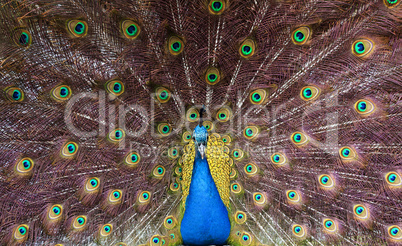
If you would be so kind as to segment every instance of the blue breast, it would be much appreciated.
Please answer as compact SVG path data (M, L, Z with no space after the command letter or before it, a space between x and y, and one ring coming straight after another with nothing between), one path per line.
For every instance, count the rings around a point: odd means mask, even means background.
M194 164L189 194L186 201L185 212L181 224L181 234L184 244L189 245L218 245L225 244L230 233L231 227L227 210L220 197L213 179L210 172L206 158L202 160L198 152Z

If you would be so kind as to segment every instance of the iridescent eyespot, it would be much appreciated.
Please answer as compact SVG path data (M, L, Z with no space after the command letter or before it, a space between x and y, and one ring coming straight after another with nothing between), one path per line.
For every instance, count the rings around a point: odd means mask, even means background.
M360 219L365 219L369 218L369 212L367 208L363 205L362 204L358 204L354 206L353 211L355 216Z
M370 40L366 39L359 39L361 40L356 40L352 45L352 52L354 55L358 57L362 57L366 56L372 52L374 47L374 43Z
M157 178L162 178L164 176L165 172L165 168L161 165L157 165L153 170L153 175Z
M103 237L109 236L112 233L113 227L111 224L106 224L102 226L100 231L100 235Z
M87 35L88 27L87 22L80 20L72 20L67 23L68 30L73 36L78 37L83 37Z
M219 15L223 13L225 9L226 5L226 2L223 0L210 0L208 7L210 13L215 15Z
M182 136L182 140L183 142L188 143L191 139L192 138L192 134L188 131L184 132Z
M383 0L384 3L387 8L391 8L390 9L395 7L399 5L401 1L399 0Z
M110 94L117 97L118 96L120 96L124 91L124 85L122 81L114 79L109 81L105 84L106 91Z
M296 224L292 226L292 230L293 234L297 237L304 237L306 232L305 231L304 227L302 225Z
M171 96L171 94L169 90L163 87L158 87L155 92L156 98L160 103L164 103L168 102Z
M89 178L86 182L85 187L86 191L90 192L94 191L98 189L100 185L100 181L99 178L93 177L94 178Z
M241 241L240 241L242 245L250 245L252 242L252 238L250 234L246 232L243 232L241 236Z
M255 49L255 42L251 39L245 39L241 44L239 50L240 55L245 58L249 58L254 55Z
M53 99L60 102L62 101L66 101L67 100L71 97L72 93L72 92L69 86L65 85L61 85L59 86L58 86L53 89L52 88L51 94Z
M231 143L232 139L229 135L223 135L222 138L222 140L225 145L229 145Z
M28 174L30 173L34 166L34 161L30 158L23 158L15 165L17 173L22 174L20 175Z
M285 155L282 153L276 152L278 153L274 153L271 157L271 162L276 165L281 165L285 164L287 160Z
M348 161L356 159L357 155L355 151L350 147L346 146L341 148L340 147L339 154L342 160Z
M402 231L400 227L396 225L393 225L388 227L388 233L391 238L395 240L401 240L402 238Z
M258 167L254 164L252 163L250 163L244 166L244 170L247 176L252 176L256 175L258 171Z
M140 161L141 159L140 155L136 152L131 152L127 154L125 158L125 164L127 164L129 166L133 166L137 165Z
M108 199L110 203L117 203L121 202L122 198L122 190L119 190L118 189L110 191Z
M132 40L137 38L140 33L141 30L138 24L131 20L126 20L122 22L121 27L123 33L125 37Z
M306 86L301 89L300 95L302 99L306 101L310 101L315 99L319 96L320 92L320 89L314 86Z
M295 190L290 190L286 191L286 196L288 200L289 201L295 203L300 202L301 198L300 194Z
M179 38L175 36L173 36L169 38L168 46L169 52L173 55L178 55L182 52L184 48L184 44L182 40Z
M230 174L229 173L229 178L232 180L236 178L237 177L237 173L236 169L232 168Z
M256 138L259 134L259 128L255 126L247 126L243 131L243 135L246 139L250 140Z
M257 105L262 104L265 100L267 96L267 91L263 89L259 89L252 91L249 96L250 102Z
M212 67L208 68L205 74L205 80L208 84L213 85L217 84L220 80L221 79L220 70L216 68Z
M153 246L162 245L161 237L159 235L155 235L151 237L150 241L150 245Z
M310 39L311 33L311 31L309 27L300 27L293 31L292 35L292 39L293 43L297 45L301 45L306 44L306 42Z
M238 224L243 224L245 221L246 223L247 217L245 213L241 211L237 211L234 216L235 218L235 222Z
M164 224L165 228L169 229L169 230L174 228L177 224L177 221L175 217L173 216L167 216L164 221Z
M267 200L264 194L260 192L256 192L254 193L253 194L253 200L254 204L260 206L266 204Z
M174 192L179 190L180 186L180 184L176 182L172 182L169 187L170 187L170 190Z
M323 224L325 231L332 232L336 232L337 230L337 225L335 221L331 219L324 219L323 222Z
M87 221L87 217L83 215L75 217L74 221L73 222L73 228L77 230L77 229L81 229L85 226Z
M179 166L178 165L175 169L176 176L177 175L181 175L182 171L182 168Z
M63 209L61 205L57 204L56 204L51 207L50 208L48 212L48 215L49 219L54 220L60 218L62 215Z
M144 191L140 193L138 197L138 199L139 203L144 204L149 202L150 201L151 193L148 191Z
M177 159L175 158L179 157L179 148L177 147L173 147L169 149L168 152L168 156L173 159Z
M199 111L195 108L189 108L191 109L187 110L186 117L186 119L190 122L197 122L199 118Z
M364 99L360 99L362 100L358 100L355 104L354 107L357 113L361 114L362 115L368 115L374 112L376 107L375 106L371 101Z
M231 191L236 194L240 193L242 190L242 188L240 184L238 183L232 183L231 187Z
M16 44L20 47L24 47L26 48L30 46L32 41L32 37L30 33L30 32L25 29L16 29L13 34L13 39Z
M224 107L219 110L218 111L216 115L216 119L221 122L227 122L231 117L231 111L228 107Z
M14 235L15 240L20 241L21 241L27 238L28 236L28 234L29 226L25 224L24 224L17 226L15 230Z
M307 144L309 141L308 137L303 133L301 132L294 132L291 136L291 141L297 146L301 146Z
M233 159L235 160L239 160L243 158L244 154L244 152L240 149L234 149L232 152Z
M334 186L334 182L330 175L324 174L322 176L321 174L318 178L320 185L324 187L325 188L333 188Z
M20 89L16 87L8 87L5 91L5 95L9 101L14 102L22 102L24 99L24 92Z
M203 126L206 128L208 132L212 131L214 128L214 123L213 125L212 121L208 121L210 120L206 121L203 121Z
M125 136L125 133L123 129L119 128L118 128L114 130L109 133L108 137L111 142L116 143L117 143L123 140Z
M127 246L127 244L122 242L118 242L120 243L115 244L115 246Z
M78 145L74 142L68 142L63 146L62 151L62 156L67 157L71 157L75 155L78 151Z
M159 124L157 128L160 135L163 137L169 136L169 135L171 132L171 128L169 124L165 123L160 123L162 124Z
M402 182L401 176L396 172L389 172L385 175L385 179L388 184L392 186L401 186Z

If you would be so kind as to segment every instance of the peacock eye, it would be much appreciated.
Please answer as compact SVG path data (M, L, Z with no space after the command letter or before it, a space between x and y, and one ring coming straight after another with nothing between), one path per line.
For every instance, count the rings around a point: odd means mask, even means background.
M255 49L255 42L251 39L246 39L241 43L239 51L241 56L245 58L249 58L254 55Z
M257 104L262 104L265 100L267 96L267 94L266 90L262 89L258 89L253 91L252 91L249 98L251 103L254 104L259 105Z
M184 132L182 136L182 140L183 142L188 143L192 138L192 136L190 132L189 131L185 131L187 132Z
M187 109L186 118L189 122L194 122L198 121L199 117L199 113L197 109L195 108L190 108L188 111Z
M54 100L55 99L57 101L64 101L68 100L71 96L72 93L70 87L65 85L61 85L56 87L52 90L51 94Z
M231 191L236 194L240 193L242 190L242 188L240 184L238 183L233 183L231 186Z
M120 190L112 190L109 195L109 202L113 203L117 203L121 201L122 197L122 191Z
M62 156L67 157L71 157L75 155L78 151L78 145L74 142L67 142L64 146L62 150Z
M295 203L300 202L301 198L300 194L297 191L293 190L288 190L287 192L286 190L286 195L288 199L288 201L293 202Z
M168 230L172 229L177 225L177 221L175 217L173 216L167 216L164 221L164 225L166 229L167 228Z
M219 110L218 111L216 115L217 120L221 122L226 122L230 119L231 115L231 112L229 108L225 107L224 107Z
M141 30L138 24L135 22L131 20L124 20L121 25L122 31L124 35L127 39L132 39L130 40L136 39L139 35Z
M30 158L22 158L16 165L16 170L19 174L23 175L29 173L30 173L34 166L34 161Z
M388 184L392 186L400 186L402 184L402 180L400 175L396 172L389 172L385 175L385 179Z
M212 67L211 67L206 71L205 78L206 82L211 85L213 85L217 84L220 80L220 73L219 69Z
M57 204L54 205L49 209L48 216L51 220L54 220L59 218L63 215L62 214L63 209L61 205Z
M311 31L309 27L300 27L293 31L292 36L292 40L294 44L298 45L302 45L306 43L310 38L311 34Z
M305 233L305 230L303 226L301 225L295 224L297 225L293 225L292 230L293 234L297 237L304 237Z
M243 232L241 236L241 244L244 245L250 245L252 242L252 238L250 234L246 232Z
M73 36L78 37L83 37L87 35L87 32L88 26L86 22L81 20L72 20L67 23L68 30Z
M164 137L169 136L169 135L171 132L171 126L170 128L169 124L165 123L160 123L162 124L159 124L157 128L160 135Z
M267 201L267 200L264 194L260 192L256 192L254 193L253 194L253 201L255 205L260 205L258 206L264 205Z
M366 39L359 39L361 40L356 40L352 45L352 52L354 55L358 57L362 57L366 56L372 52L374 47L374 43L370 40Z
M235 214L235 222L238 224L242 224L246 222L247 218L246 214L245 213L241 211L237 211Z
M13 34L13 39L16 44L20 47L24 47L26 48L30 46L32 41L32 37L30 33L30 32L25 29L16 29Z
M330 219L324 219L323 224L325 230L331 232L335 232L337 230L337 226L334 220Z
M140 193L138 197L138 199L139 203L144 204L149 202L150 200L151 193L148 191L144 191Z
M225 9L226 6L225 1L219 0L211 0L208 7L211 14L218 15L222 14Z
M318 96L320 92L320 91L317 87L313 86L306 86L301 89L301 91L300 95L302 99L306 101L310 101L316 99Z
M291 135L291 141L297 146L301 146L307 144L309 140L307 136L304 133L300 132L296 132Z
M118 97L116 96L120 96L124 91L124 84L119 80L111 80L107 82L105 86L107 92L112 95Z
M356 217L360 219L367 219L369 217L369 213L367 208L364 205L358 204L356 206L355 204L353 211Z
M235 160L239 160L243 158L244 154L242 150L240 149L236 149L232 150L232 155L234 159Z
M390 9L395 7L400 4L400 0L384 0L384 3L386 7L390 8Z
M363 99L360 99L362 100L358 100L355 104L354 107L357 113L361 114L362 115L368 115L374 112L375 110L375 106L371 101Z
M256 173L257 175L258 168L255 164L251 163L248 164L244 166L244 170L246 174L247 175L251 177L255 175Z
M236 169L232 168L230 174L229 173L229 178L232 180L236 178L237 177L237 173Z
M125 160L125 164L129 165L130 166L134 166L138 164L141 158L139 154L136 152L131 152L127 154Z
M168 46L169 48L169 52L173 55L178 55L183 51L184 47L183 41L179 38L175 36L173 36L169 38Z
M29 229L28 225L22 224L24 225L19 225L15 230L14 234L14 238L18 241L20 241L26 238L28 235L27 233Z
M346 147L342 147L339 151L340 156L342 160L348 161L356 159L357 155L356 153L351 147L345 146Z
M90 192L94 191L98 189L100 184L99 178L97 178L93 177L95 178L91 178L86 181L86 183L85 187L86 191Z
M333 188L334 184L334 182L332 178L330 178L332 177L326 174L322 174L324 175L320 175L318 178L320 185L324 187L325 188Z
M109 133L108 137L111 142L116 143L117 143L123 140L125 136L125 134L124 130L123 130L119 128L118 128L114 130Z
M110 235L113 229L113 226L110 224L106 224L101 227L101 231L100 232L101 236L105 237Z
M168 150L168 155L170 158L175 159L179 157L179 148L177 147L173 147Z
M174 182L170 184L170 190L173 191L178 191L180 187L180 184L176 183L178 182Z
M276 152L278 153L274 153L271 157L271 162L276 165L281 165L285 164L287 160L285 155L282 153Z
M214 129L214 123L213 125L212 121L205 121L204 120L203 125L209 133L211 131Z
M24 99L24 94L22 90L16 87L10 87L5 90L5 94L8 100L12 102L22 102Z
M249 140L256 138L259 135L259 131L258 127L254 126L249 126L245 128L243 132L244 137Z
M388 227L388 233L391 238L397 240L401 240L402 238L402 232L400 227L396 225L393 225Z
M164 176L165 172L165 168L161 165L157 165L154 169L153 171L153 175L157 178L162 178Z
M171 94L169 90L163 87L158 87L155 92L156 96L156 98L160 103L164 103L168 102L171 96Z
M86 216L82 216L84 215L80 216L77 216L74 221L73 224L73 228L76 229L82 229L86 224L86 220L87 222Z

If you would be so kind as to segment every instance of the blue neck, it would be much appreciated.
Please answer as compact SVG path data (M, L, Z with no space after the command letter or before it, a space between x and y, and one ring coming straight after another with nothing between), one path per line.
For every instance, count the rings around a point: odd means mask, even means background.
M231 227L227 209L222 201L210 172L206 158L202 159L198 151L195 158L189 194L187 197L184 216L181 222L181 235L185 245L220 245L225 244L230 233Z

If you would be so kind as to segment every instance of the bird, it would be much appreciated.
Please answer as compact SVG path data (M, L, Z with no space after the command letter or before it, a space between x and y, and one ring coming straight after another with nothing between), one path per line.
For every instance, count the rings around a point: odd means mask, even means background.
M0 7L0 172L0 245L111 245L115 246L148 245L397 245L402 244L402 115L401 111L402 45L402 0L166 0L2 0Z

